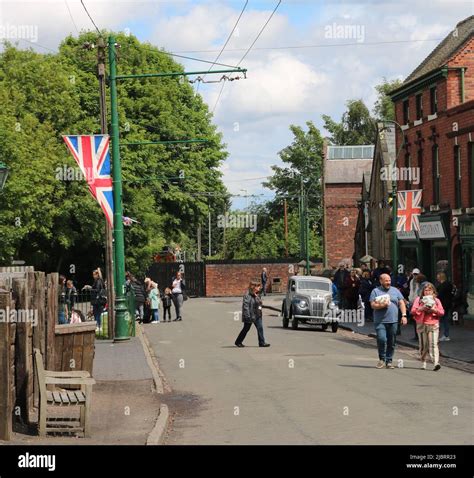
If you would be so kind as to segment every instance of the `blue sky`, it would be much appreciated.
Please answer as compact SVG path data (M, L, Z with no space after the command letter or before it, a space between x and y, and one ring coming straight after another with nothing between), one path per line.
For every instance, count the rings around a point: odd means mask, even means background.
M216 108L214 120L228 145L229 158L222 168L224 181L231 193L242 194L242 188L261 198L271 195L257 178L271 174L270 165L279 163L278 152L292 141L289 124L303 125L309 119L322 128L321 114L328 114L339 120L348 99L362 98L371 109L376 98L374 87L384 79L404 78L435 48L437 41L454 28L456 23L474 13L474 1L436 0L343 2L301 1L283 0L277 12L242 66L248 68L248 79L226 84ZM140 39L175 52L220 49L232 28L246 0L216 1L190 0L168 1L84 0L99 28L129 31ZM76 29L91 29L91 24L78 0L36 0L25 2L0 1L0 24L35 25L38 29L38 44L55 49L66 34L78 35ZM248 48L278 1L250 1L235 33L219 61L235 65L241 58L244 52L231 50ZM200 85L199 91L212 110L221 88L220 84ZM258 50L257 48L271 48L295 45L319 45L319 48ZM213 61L218 53L205 51L190 55ZM185 61L186 70L207 69L205 64ZM338 29L350 27L342 38L335 38ZM245 198L235 198L235 207L245 206ZM20 46L31 47L27 42L20 41ZM67 6L72 14L73 24Z

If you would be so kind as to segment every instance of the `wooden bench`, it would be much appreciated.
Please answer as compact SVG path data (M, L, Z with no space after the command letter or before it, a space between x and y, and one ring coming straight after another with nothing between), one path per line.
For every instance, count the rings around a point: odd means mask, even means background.
M44 369L42 354L40 349L34 348L36 368L39 388L39 436L45 436L49 432L75 432L82 431L85 437L90 437L90 418L92 389L92 385L96 383L94 379L90 377L90 373L86 371L49 371ZM64 411L71 408L80 407L80 418L75 420L67 417L59 417L48 415L48 410L52 408L58 410L58 407L62 407ZM48 385L53 386L64 385L81 387L77 390L64 390L60 391L52 390L48 390Z

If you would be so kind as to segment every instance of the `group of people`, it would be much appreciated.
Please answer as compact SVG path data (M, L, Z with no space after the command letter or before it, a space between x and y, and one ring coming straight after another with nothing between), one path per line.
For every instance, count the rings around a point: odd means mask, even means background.
M428 355L434 363L434 370L440 370L438 341L450 341L449 330L452 316L458 296L456 287L449 281L445 272L437 272L436 283L429 282L426 276L417 268L395 274L383 261L379 261L377 268L372 271L365 264L356 269L350 269L346 264L341 264L333 277L333 297L341 309L354 309L363 304L366 321L374 321L380 358L376 368L394 368L392 361L396 338L400 333L400 328L411 319L414 330L413 340L418 341L422 368L426 369ZM442 326L442 336L438 337Z
M148 315L148 310L151 317L151 324L157 324L168 321L171 322L171 306L174 305L176 314L174 321L181 321L183 305L186 299L185 282L179 270L171 281L168 287L165 287L164 291L160 292L158 284L148 277L146 277L143 283L139 281L129 272L126 273L126 286L128 290L133 290L135 298L136 312L137 322L142 323ZM160 322L160 304L163 308L163 320Z
M450 341L449 327L456 296L456 287L449 281L445 272L438 272L436 276L436 285L428 281L418 268L414 268L408 273L393 274L383 261L379 261L378 266L372 271L364 264L361 268L351 269L343 263L332 277L333 285L333 298L341 309L355 309L363 304L367 320L373 321L376 331L379 360L376 365L377 369L385 368L394 369L393 358L396 341L396 335L400 333L400 326L406 326L410 317L413 322L415 335L414 340L418 340L421 365L421 369L426 369L428 357L432 359L434 372L440 370L438 341ZM257 328L259 347L268 347L264 337L262 317L262 304L261 295L266 283L262 272L261 282L251 281L247 293L243 296L242 315L243 327L234 343L238 347L244 347L243 342L253 323ZM441 322L443 335L439 336Z

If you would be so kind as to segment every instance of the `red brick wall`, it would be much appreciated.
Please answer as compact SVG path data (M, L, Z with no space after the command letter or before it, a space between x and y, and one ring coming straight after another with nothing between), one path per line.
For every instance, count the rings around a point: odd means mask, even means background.
M414 142L418 139L417 133L421 134L423 154L421 167L422 171L422 184L410 186L414 189L423 189L423 206L427 211L434 202L432 151L433 142L430 138L434 127L438 136L435 141L439 148L440 180L440 199L439 204L442 209L455 209L455 183L454 148L456 144L460 146L462 175L461 186L461 208L473 207L469 199L470 191L468 161L469 142L474 140L474 131L467 131L454 137L447 136L453 131L453 124L457 123L458 130L471 129L474 125L474 40L471 41L447 63L449 67L465 66L469 68L465 73L465 103L461 104L460 79L460 72L455 70L449 71L447 80L440 81L437 85L438 101L438 114L436 119L428 121L427 115L431 113L429 105L430 96L427 88L423 93L423 123L417 126L413 125L416 112L414 95L409 98L410 104L410 119L409 128L404 132L409 144L409 150L412 160L412 166L420 166L417 162L417 154L420 146ZM457 232L452 220L450 231L452 242L452 273L454 281L459 283L461 274ZM399 100L395 105L396 117L399 124L404 124L403 117L403 100ZM404 161L405 152L403 149L398 159L398 167L405 166ZM401 135L397 133L397 151L400 146ZM405 183L399 182L398 189L405 189Z
M362 184L356 184L327 184L325 194L326 216L326 234L327 260L329 266L337 266L340 261L352 257L354 253L354 240L359 210L358 212L357 201L361 200L361 192Z
M267 284L267 291L269 291L273 278L281 278L282 292L286 290L288 278L295 273L294 263L264 263L260 264L206 264L206 297L232 297L244 295L250 281L254 279L259 281L263 266L267 268L268 281ZM290 266L293 266L292 270Z

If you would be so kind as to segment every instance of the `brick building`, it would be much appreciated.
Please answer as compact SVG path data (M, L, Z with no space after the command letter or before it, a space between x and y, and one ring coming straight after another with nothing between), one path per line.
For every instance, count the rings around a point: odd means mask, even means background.
M359 213L358 204L361 199L361 188L364 175L369 176L371 168L374 146L368 145L360 146L328 146L324 156L324 199L325 229L324 233L325 255L325 261L328 266L336 266L342 261L347 261L352 264L354 256L354 237Z
M387 173L394 164L396 154L395 149L395 126L391 123L378 123L376 141L373 155L372 168L370 173L364 176L361 193L361 200L359 204L359 213L354 245L355 251L355 261L357 265L363 256L369 255L377 259L383 259L388 263L392 263L392 236L393 224L390 205L388 201L392 193L392 181Z
M395 104L396 119L404 133L404 141L401 132L397 132L397 149L403 145L397 164L398 168L418 168L420 175L420 184L413 184L412 180L397 181L398 190L422 189L422 213L420 219L420 231L403 240L398 241L401 262L415 259L420 268L433 281L438 270L445 270L455 283L463 288L468 302L470 315L474 313L474 63L474 15L460 22L459 24L407 78L401 87L390 94Z

